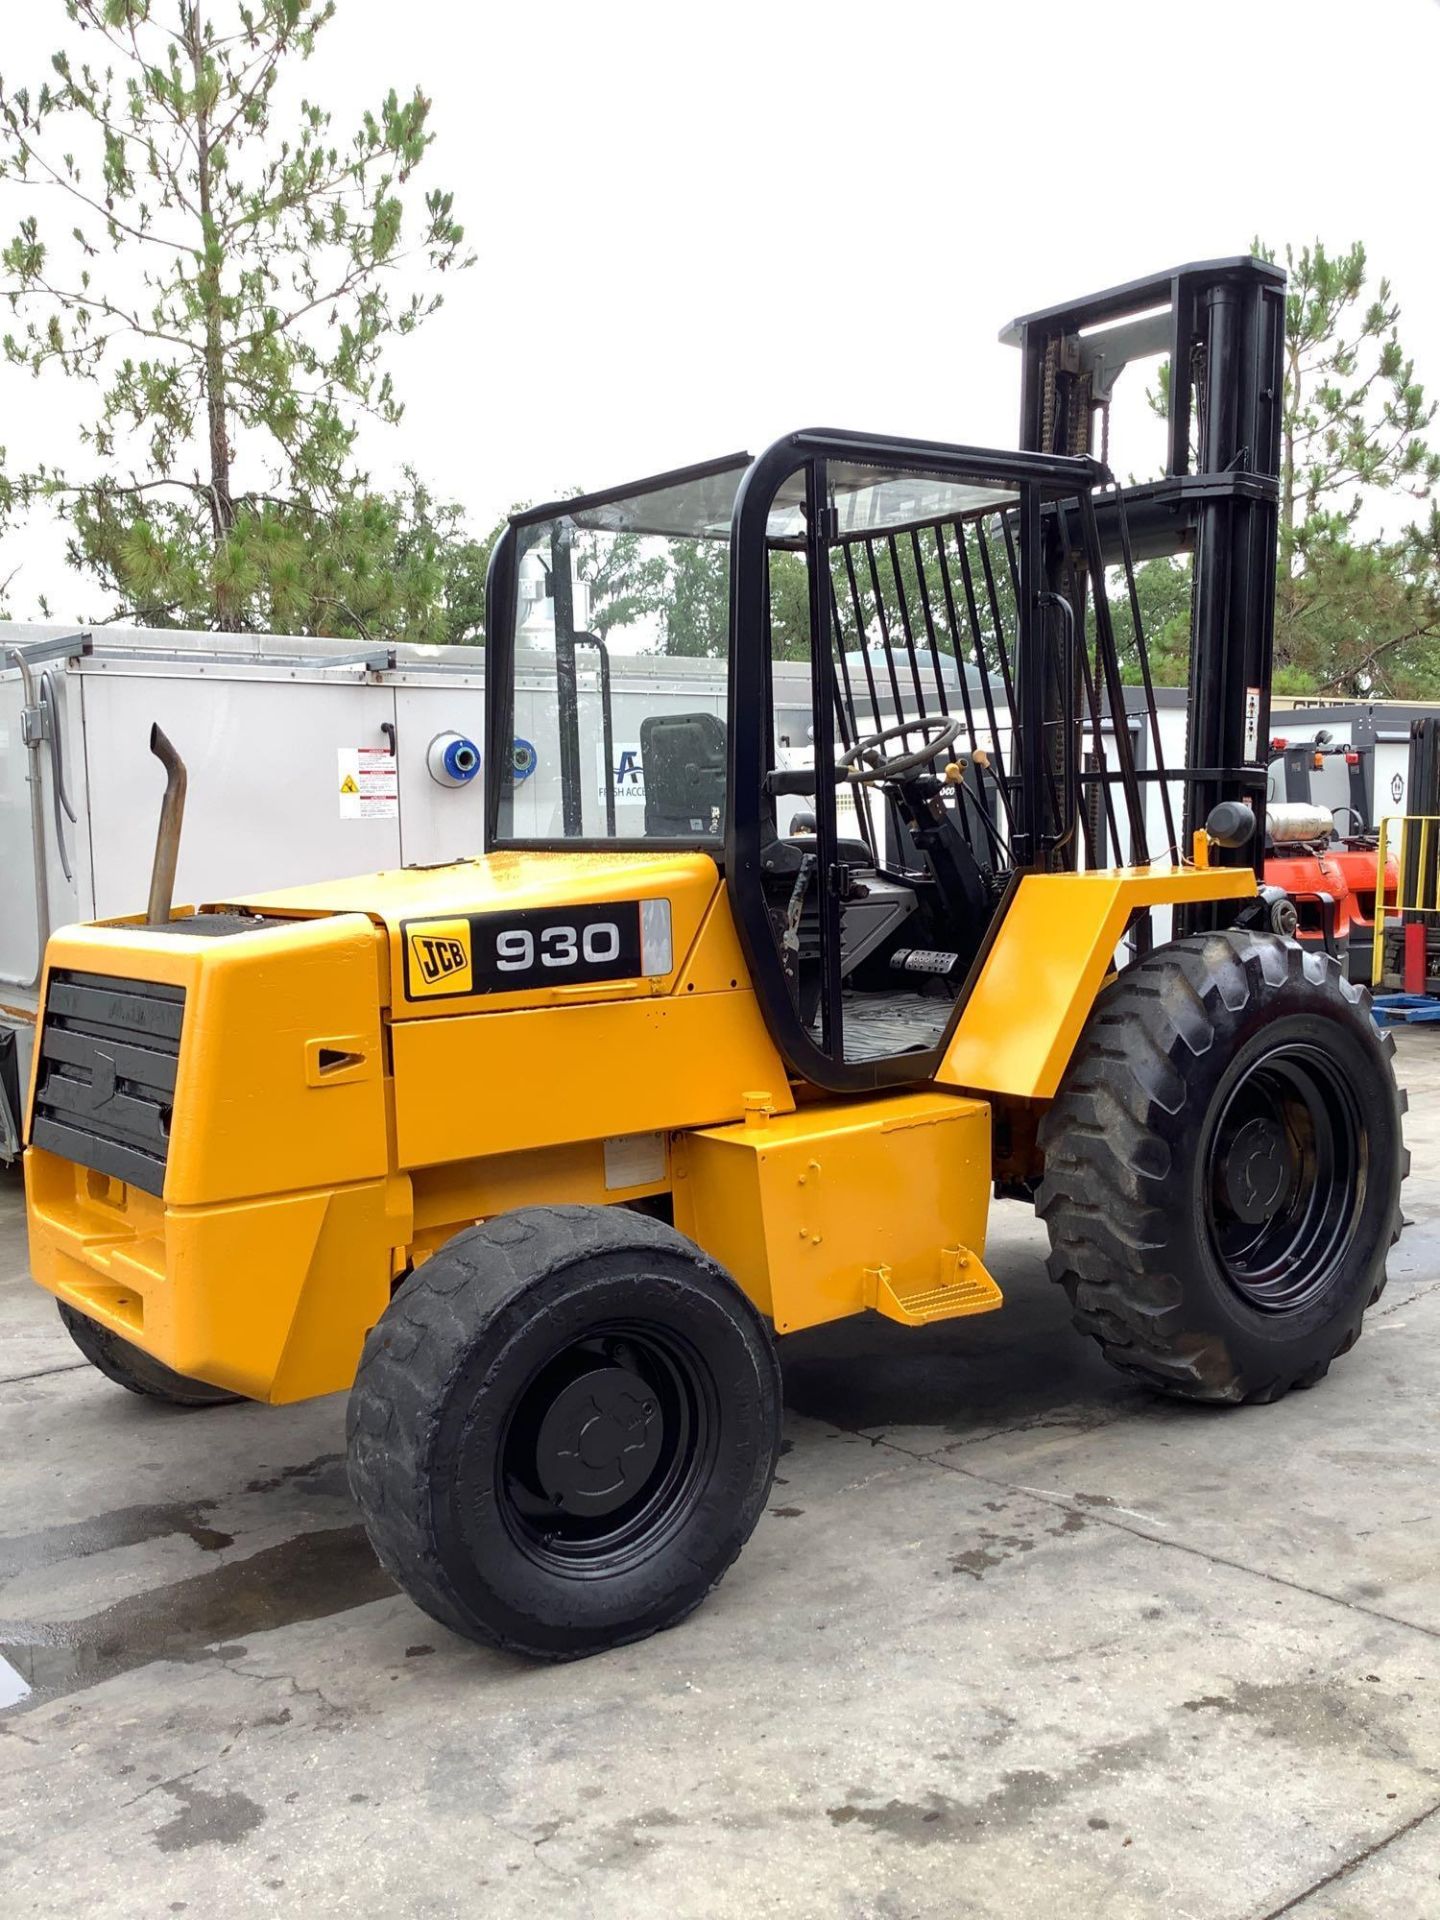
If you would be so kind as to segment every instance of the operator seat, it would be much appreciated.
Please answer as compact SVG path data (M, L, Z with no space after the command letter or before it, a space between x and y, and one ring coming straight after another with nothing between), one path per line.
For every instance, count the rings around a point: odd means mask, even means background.
M645 787L645 830L648 837L680 838L709 836L715 829L724 804L726 772L726 727L713 713L705 712L649 715L640 722L641 761Z

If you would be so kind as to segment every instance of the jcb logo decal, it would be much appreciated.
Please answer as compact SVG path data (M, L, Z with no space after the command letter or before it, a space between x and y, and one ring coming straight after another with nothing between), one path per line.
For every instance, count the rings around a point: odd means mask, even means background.
M414 936L416 948L419 954L422 980L427 984L452 974L468 964L468 956L463 942L457 939L428 936Z
M472 984L471 928L466 918L417 923L406 927L407 997L413 999L441 994L454 995L469 992Z

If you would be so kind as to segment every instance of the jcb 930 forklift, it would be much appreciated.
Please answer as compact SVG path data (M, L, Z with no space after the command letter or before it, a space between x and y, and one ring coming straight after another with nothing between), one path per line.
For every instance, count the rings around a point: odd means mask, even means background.
M1078 1325L1116 1366L1167 1395L1239 1405L1314 1384L1353 1343L1383 1284L1404 1168L1400 1096L1362 994L1331 959L1275 932L1284 903L1261 887L1285 282L1275 267L1240 258L1184 268L1016 322L1024 367L1020 452L826 431L515 516L496 549L489 582L485 856L178 910L169 901L182 770L173 759L149 914L60 932L50 943L25 1158L33 1267L85 1355L116 1382L165 1402L286 1401L348 1389L350 1482L379 1558L418 1604L461 1635L562 1659L633 1640L685 1617L730 1566L765 1505L781 1436L777 1335L869 1311L913 1329L1003 1306L984 1254L991 1190L1035 1203ZM1137 557L1185 548L1195 561L1187 765L1165 765L1133 575ZM1095 417L1125 359L1163 349L1174 370L1165 475L1122 489L1090 449ZM726 654L728 700L625 717L611 698L614 651ZM1128 677L1150 696L1137 725L1122 691Z

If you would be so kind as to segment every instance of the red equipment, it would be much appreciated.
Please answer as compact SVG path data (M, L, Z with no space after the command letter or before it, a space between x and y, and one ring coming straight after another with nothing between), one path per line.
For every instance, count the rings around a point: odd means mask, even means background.
M1358 834L1343 838L1336 835L1328 808L1279 806L1270 808L1267 824L1270 845L1265 864L1265 882L1284 890L1294 900L1298 915L1297 938L1303 943L1327 947L1348 964L1351 977L1368 981L1375 910L1377 851L1375 836ZM1386 862L1385 898L1388 905L1395 902L1399 879L1399 859L1389 855ZM1320 829L1291 839L1290 815L1307 815L1300 825Z
M1265 881L1291 895L1299 915L1296 937L1306 944L1325 946L1345 962L1351 978L1369 983L1372 966L1378 836L1365 823L1369 809L1361 750L1335 743L1323 731L1312 741L1296 741L1278 736L1270 741L1270 765L1283 775L1285 798L1267 804ZM1311 801L1313 775L1343 757L1350 800L1334 810ZM1393 905L1399 881L1398 858L1386 857L1385 899ZM1350 833L1340 836L1335 825L1336 812L1349 814Z

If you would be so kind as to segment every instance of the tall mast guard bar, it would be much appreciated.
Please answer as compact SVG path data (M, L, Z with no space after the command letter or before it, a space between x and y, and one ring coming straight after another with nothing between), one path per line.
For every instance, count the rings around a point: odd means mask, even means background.
M1102 549L1107 561L1193 554L1185 837L1223 800L1246 799L1257 810L1256 832L1244 848L1215 850L1214 859L1264 866L1265 743L1269 736L1284 362L1285 276L1282 268L1242 255L1190 265L1019 317L1000 336L1023 356L1020 445L1036 452L1095 455L1096 418L1102 422L1101 458L1107 455L1109 402L1117 376L1134 359L1169 354L1166 460L1163 476L1097 497ZM1192 909L1187 930L1214 925L1217 908Z

